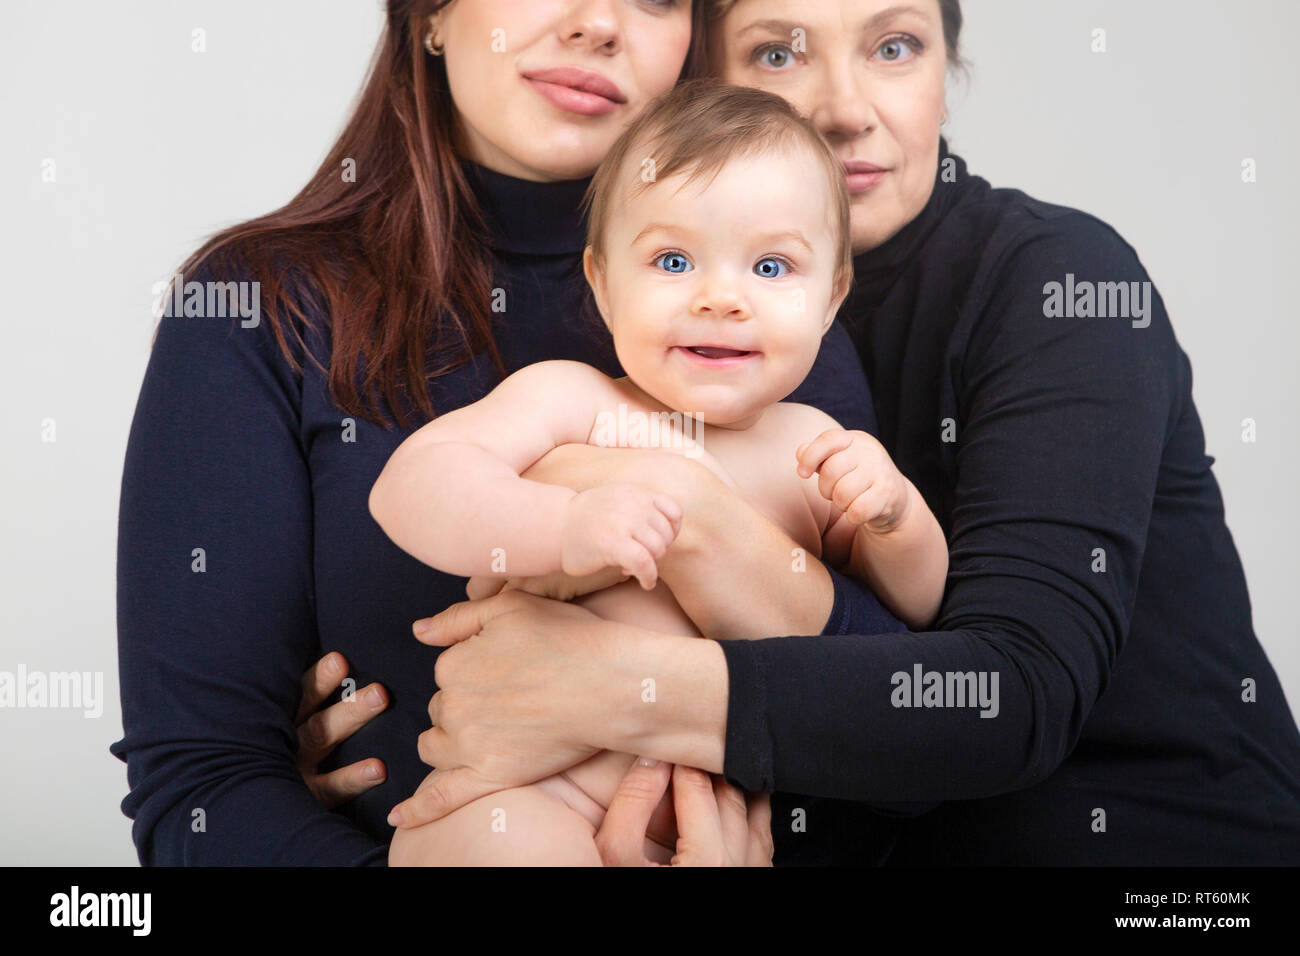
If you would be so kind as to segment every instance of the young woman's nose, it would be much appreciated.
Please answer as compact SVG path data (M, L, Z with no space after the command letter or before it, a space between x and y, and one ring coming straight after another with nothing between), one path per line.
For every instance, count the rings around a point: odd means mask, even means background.
M617 52L622 42L620 23L615 7L617 0L582 0L582 2L565 4L568 8L558 20L557 29L559 37L564 44L584 52L598 52L609 54Z

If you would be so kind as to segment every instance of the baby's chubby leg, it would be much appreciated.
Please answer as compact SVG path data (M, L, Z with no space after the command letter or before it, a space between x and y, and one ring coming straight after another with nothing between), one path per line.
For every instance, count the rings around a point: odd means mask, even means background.
M389 864L395 866L601 866L601 859L594 840L595 828L586 818L536 784L502 791L477 799L441 819L419 827L397 831L390 846Z

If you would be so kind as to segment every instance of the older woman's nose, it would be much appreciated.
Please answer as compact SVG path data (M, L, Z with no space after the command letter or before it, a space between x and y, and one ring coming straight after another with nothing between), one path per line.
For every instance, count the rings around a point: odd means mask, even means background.
M871 81L848 66L828 73L823 77L821 92L817 99L818 105L812 118L819 129L830 138L852 138L871 131L878 121L871 96Z

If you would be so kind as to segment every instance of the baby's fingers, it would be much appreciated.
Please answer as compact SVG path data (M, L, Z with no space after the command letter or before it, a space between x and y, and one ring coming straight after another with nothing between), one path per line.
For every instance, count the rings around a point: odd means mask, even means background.
M640 529L634 530L632 537L642 545L650 554L656 565L664 558L671 542L671 536L667 537L653 526L653 521Z
M805 478L820 470L822 463L831 455L848 447L852 439L851 433L843 429L827 429L811 442L800 446L796 451L798 475Z
M850 451L841 451L833 454L822 463L818 473L818 488L822 497L836 505L842 512L852 500L873 483L874 471Z
M852 519L863 513L869 506L869 502L880 498L881 492L876 473L865 467L859 467L846 473L834 483L827 497L836 508Z
M657 559L661 559L669 546L677 536L679 527L672 525L667 517L656 510L649 516L647 530L654 536L653 541L657 542L660 550L650 547ZM649 547L652 539L638 535L638 539Z
M895 516L890 510L887 491L879 486L873 486L854 497L844 509L845 518L855 525L877 527L889 527L893 523Z
M511 580L503 576L493 575L482 575L469 578L466 588L467 597L471 600L481 600L499 593L507 584Z
M653 499L653 503L656 508L667 520L672 529L672 534L665 537L670 542L675 538L680 529L683 516L682 508L675 499L665 494L657 493Z
M652 591L657 581L657 561L649 549L639 541L634 538L625 542L619 549L615 562L621 569L623 573L637 578L643 589Z

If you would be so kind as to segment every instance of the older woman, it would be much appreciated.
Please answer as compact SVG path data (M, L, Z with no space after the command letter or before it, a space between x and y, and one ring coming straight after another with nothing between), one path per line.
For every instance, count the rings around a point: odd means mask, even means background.
M957 59L961 15L958 0L740 0L718 5L710 45L722 78L779 92L816 121L840 153L854 198L857 293L843 311L878 401L882 439L944 524L952 551L947 595L933 632L883 633L857 626L859 597L835 577L824 636L712 641L675 638L605 622L541 597L509 592L449 609L416 626L424 641L445 645L420 753L438 772L421 792L395 809L395 822L412 827L494 789L531 782L598 749L623 750L719 773L749 790L807 794L773 806L778 859L975 863L1126 864L1293 863L1300 859L1300 738L1275 674L1252 631L1248 596L1191 394L1191 372L1160 299L1132 249L1103 222L973 177L942 141L945 65ZM761 637L773 611L738 599L706 621L706 635ZM609 481L623 466L615 455L573 448L566 481ZM647 708L628 690L649 674L657 681L659 704ZM751 540L761 544L774 533L756 521ZM682 557L708 538L687 536ZM759 569L734 566L736 582Z

